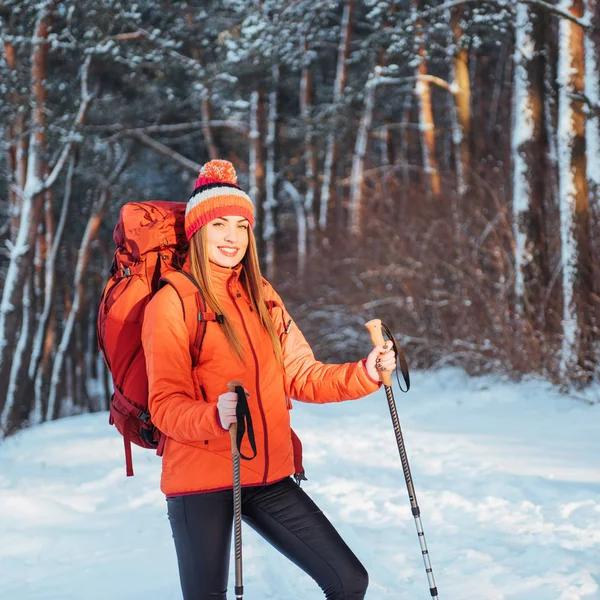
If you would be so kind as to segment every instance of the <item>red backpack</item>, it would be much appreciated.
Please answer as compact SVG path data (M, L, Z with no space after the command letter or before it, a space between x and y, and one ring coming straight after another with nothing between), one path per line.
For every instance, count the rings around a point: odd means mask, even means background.
M131 444L154 449L161 457L166 438L152 423L148 407L148 383L141 336L144 311L151 298L164 285L170 284L179 295L189 333L192 366L198 364L201 346L207 321L218 321L218 315L207 311L206 303L194 279L182 269L188 250L188 244L184 230L185 204L165 201L129 202L121 208L120 217L112 235L117 246L108 281L104 289L98 312L97 330L98 344L113 380L113 393L110 404L109 423L115 426L124 438L127 476L133 476ZM292 430L296 478L303 478L301 442Z

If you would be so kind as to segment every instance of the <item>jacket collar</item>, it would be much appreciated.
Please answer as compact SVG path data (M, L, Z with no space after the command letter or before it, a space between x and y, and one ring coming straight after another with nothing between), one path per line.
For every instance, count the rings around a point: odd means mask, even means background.
M232 268L223 267L211 262L209 262L212 283L217 286L222 285L226 285L232 277L234 282L240 277L243 267L241 263Z
M215 285L226 285L232 276L234 277L234 281L239 278L243 269L242 262L232 268L222 267L209 261L209 266L212 280ZM186 259L182 268L182 269L191 275L189 260Z

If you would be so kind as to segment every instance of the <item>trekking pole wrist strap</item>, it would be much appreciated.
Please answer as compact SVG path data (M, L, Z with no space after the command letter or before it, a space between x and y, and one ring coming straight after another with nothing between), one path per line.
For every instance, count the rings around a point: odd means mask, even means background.
M242 459L247 460L251 460L256 457L257 453L255 437L252 420L247 397L245 390L241 382L234 381L228 383L228 389L236 393L238 398L236 406L236 420L235 443L237 447L237 452ZM247 435L248 441L253 452L252 456L246 456L241 452L241 448L244 435Z
M235 391L238 396L238 401L236 407L237 430L236 441L237 446L240 457L245 460L251 460L256 457L257 453L254 431L251 415L245 390L242 386L236 386ZM252 456L247 456L242 453L241 448L243 438L246 433L253 453Z

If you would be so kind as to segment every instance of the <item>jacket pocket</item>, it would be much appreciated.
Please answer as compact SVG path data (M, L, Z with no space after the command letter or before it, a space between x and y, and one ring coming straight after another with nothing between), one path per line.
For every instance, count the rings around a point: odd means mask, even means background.
M227 451L231 452L231 439L229 431L222 436L218 438L214 438L209 440L206 440L204 445L205 449L209 450L216 453L221 454L225 453Z

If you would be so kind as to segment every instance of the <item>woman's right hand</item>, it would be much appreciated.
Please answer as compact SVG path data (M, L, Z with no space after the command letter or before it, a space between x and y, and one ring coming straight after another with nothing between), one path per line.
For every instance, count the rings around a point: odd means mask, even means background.
M227 392L222 394L218 398L217 407L219 419L222 427L227 430L230 428L231 424L236 423L236 409L238 398L237 393L233 392Z

